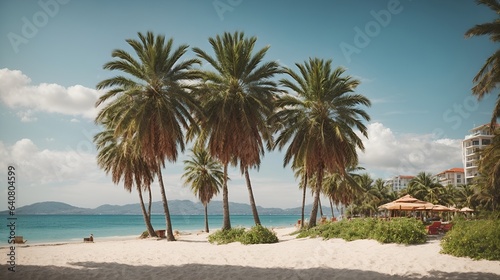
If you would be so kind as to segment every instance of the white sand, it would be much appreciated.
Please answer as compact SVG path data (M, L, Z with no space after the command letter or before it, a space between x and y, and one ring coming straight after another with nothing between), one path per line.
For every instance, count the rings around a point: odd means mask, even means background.
M6 265L8 249L4 247L0 249L1 263L0 279L196 279L405 279L412 278L435 279L500 279L500 261L477 261L440 254L439 240L432 240L425 244L410 246L391 244L383 244L370 240L347 242L339 239L325 240L318 238L297 239L289 235L295 228L275 229L281 242L274 244L246 245L235 243L224 245L213 245L207 242L207 234L181 235L175 243L157 239L101 240L96 236L96 243L76 243L60 245L32 246L16 247L17 263L16 272L9 272Z

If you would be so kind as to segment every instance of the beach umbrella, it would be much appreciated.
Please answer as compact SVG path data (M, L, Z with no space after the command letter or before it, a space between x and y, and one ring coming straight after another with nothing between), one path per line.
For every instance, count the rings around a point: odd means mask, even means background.
M447 207L442 205L434 205L431 209L431 211L451 211L450 208Z
M418 199L411 196L411 195L408 194L404 196L397 199L392 202L397 203L407 203L405 202L411 203L419 201Z
M474 210L470 208L466 207L464 207L458 211L463 212L474 212Z
M396 210L404 210L408 211L417 210L424 210L431 209L433 205L434 204L424 201L422 201L409 195L406 195L393 201L382 205L378 207L379 209ZM422 209L417 209L420 208Z

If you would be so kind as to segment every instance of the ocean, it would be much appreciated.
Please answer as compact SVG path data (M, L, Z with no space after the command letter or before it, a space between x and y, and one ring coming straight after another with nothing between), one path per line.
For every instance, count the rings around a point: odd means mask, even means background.
M72 242L81 242L83 238L93 234L96 241L101 238L105 239L121 237L139 236L146 228L142 215L17 215L15 222L15 235L21 236L29 242L26 244L49 243ZM198 232L204 229L204 215L172 215L171 219L173 230L177 230L181 232ZM293 226L301 216L297 215L259 215L260 219L263 226L270 227L282 227ZM231 215L231 226L236 227L240 226L245 227L250 227L254 225L253 215ZM13 220L7 220L8 216L0 216L3 225L0 234L0 246L8 246L8 227L5 227ZM222 227L222 215L209 215L209 226L210 232L214 232ZM152 224L155 230L165 229L165 219L164 215L152 215Z

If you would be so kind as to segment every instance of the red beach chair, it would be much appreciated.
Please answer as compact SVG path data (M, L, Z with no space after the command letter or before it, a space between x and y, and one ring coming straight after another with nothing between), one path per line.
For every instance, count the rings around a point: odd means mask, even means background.
M434 221L431 225L427 226L426 227L427 233L431 235L435 235L438 234L441 227L441 222L439 221Z

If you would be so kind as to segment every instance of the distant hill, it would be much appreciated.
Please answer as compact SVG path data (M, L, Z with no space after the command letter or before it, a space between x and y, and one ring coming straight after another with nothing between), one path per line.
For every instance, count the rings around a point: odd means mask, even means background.
M16 214L21 215L128 215L142 215L140 203L123 205L112 205L106 204L93 209L76 207L62 202L41 202L25 206L16 209ZM204 215L204 210L203 205L199 202L195 202L188 200L172 200L168 202L171 215ZM284 209L278 208L268 208L257 206L258 211L260 215L300 215L301 211L301 207ZM250 204L229 202L230 213L234 215L252 215ZM213 201L209 204L208 211L210 215L222 215L222 201ZM164 214L161 200L152 203L152 214ZM312 205L305 206L305 215L310 214ZM322 207L326 215L330 216L330 209L324 206ZM1 211L0 215L7 215L9 211ZM337 210L334 214L338 215Z

